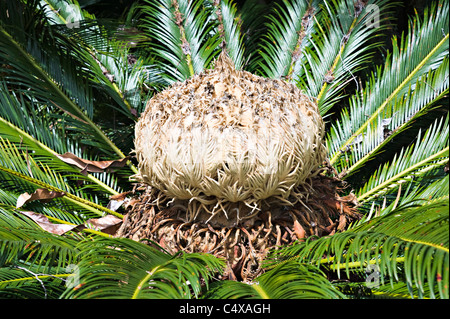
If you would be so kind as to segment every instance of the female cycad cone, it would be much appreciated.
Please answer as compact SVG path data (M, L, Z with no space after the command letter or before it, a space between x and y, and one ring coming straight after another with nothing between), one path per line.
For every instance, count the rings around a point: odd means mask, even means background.
M223 278L250 280L262 272L261 262L269 249L311 236L331 235L344 229L348 223L360 218L355 210L356 198L352 193L343 197L339 195L345 186L331 168L323 165L326 160L326 149L323 144L324 124L314 101L301 93L295 85L279 80L266 79L244 71L237 71L226 54L222 53L215 63L215 68L196 75L182 83L177 83L150 99L136 126L135 150L139 164L139 172L134 178L142 184L134 190L136 197L126 205L127 214L116 236L150 241L172 253L179 251L211 253L226 260L227 267Z
M304 94L293 84L280 80L265 79L245 71L235 70L234 65L225 52L215 61L215 68L196 75L184 82L175 84L150 99L144 112L136 125L135 150L139 164L139 172L134 178L158 190L160 199L168 199L186 208L187 221L200 220L213 223L236 223L254 216L275 202L284 205L294 205L299 196L291 196L312 176L316 175L326 156L326 149L323 144L324 124L315 102Z

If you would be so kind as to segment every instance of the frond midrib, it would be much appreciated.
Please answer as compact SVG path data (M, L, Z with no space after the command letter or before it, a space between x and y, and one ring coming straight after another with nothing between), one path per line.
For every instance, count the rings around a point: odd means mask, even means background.
M27 176L21 173L0 165L0 170L8 174L25 181L46 189L57 192L64 193L63 199L64 198L73 203L90 211L95 213L100 216L103 216L104 212L115 216L123 219L123 215L90 201L79 197L66 191L54 186L32 177Z
M358 136L364 132L370 123L372 123L384 109L393 98L398 95L399 92L406 87L411 80L433 56L438 50L449 38L448 32L439 42L420 62L412 71L393 91L384 101L360 127L347 139L345 143L341 145L341 149L344 149L352 143ZM339 150L334 156L330 158L330 162L332 166L340 157L340 154Z
M52 88L58 95L61 98L70 106L71 110L75 110L76 114L69 114L78 118L87 123L95 132L121 159L126 157L123 153L105 134L76 104L65 94L61 90L50 78L49 76L35 60L34 58L30 56L14 38L5 30L0 23L0 34L6 38L10 44L14 46L17 51L27 60L36 72L40 75L42 80L52 87ZM127 163L134 172L137 173L136 167L129 161ZM56 107L61 108L61 106L59 106L54 102L50 100Z

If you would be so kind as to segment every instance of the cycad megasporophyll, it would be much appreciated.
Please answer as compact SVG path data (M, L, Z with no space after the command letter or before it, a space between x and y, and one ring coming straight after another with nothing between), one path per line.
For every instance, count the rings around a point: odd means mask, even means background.
M448 14L449 1L435 1L415 10L402 34L396 21L395 4L384 1L335 0L325 1L210 1L152 0L138 1L121 14L98 11L96 5L57 0L29 1L0 1L0 296L7 298L250 298L284 298L415 297L448 298Z

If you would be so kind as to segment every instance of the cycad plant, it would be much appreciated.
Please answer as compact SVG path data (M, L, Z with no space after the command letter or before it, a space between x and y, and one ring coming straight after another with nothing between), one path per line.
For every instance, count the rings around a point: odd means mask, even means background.
M215 0L148 0L135 2L119 19L99 17L73 0L0 0L0 297L5 298L449 298L449 206L448 169L449 1L435 1L409 18L407 31L397 35L394 9L398 4L386 1L334 0L325 1L287 0L270 2ZM237 142L221 162L215 144L205 138L205 131L192 129L196 126L218 129L212 133L222 141L239 131L261 148L247 149ZM247 128L257 120L271 119L265 134L255 135ZM253 83L247 93L237 89L245 80ZM140 136L144 121L153 135ZM228 136L227 126L240 127ZM257 174L260 169L270 169L268 174ZM249 97L247 104L235 97Z

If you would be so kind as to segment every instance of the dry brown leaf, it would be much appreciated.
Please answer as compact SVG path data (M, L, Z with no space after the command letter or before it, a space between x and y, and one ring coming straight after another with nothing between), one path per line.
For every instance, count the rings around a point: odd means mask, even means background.
M131 194L132 192L130 191L126 191L128 192L125 192L111 196L110 197L111 200L114 200L121 201L125 199L127 195Z
M44 215L37 213L29 211L18 211L22 214L27 216L37 223L41 228L50 233L58 235L62 235L67 232L71 230L78 230L80 231L87 228L92 229L106 233L111 235L115 233L119 227L123 220L119 218L112 215L108 215L104 217L100 218L92 219L87 220L84 224L77 225L65 224L59 224L53 223Z
M130 157L126 157L119 160L101 161L93 161L82 159L73 154L69 152L65 152L67 153L55 155L60 159L66 163L73 165L81 169L82 173L91 172L101 173L110 168L120 168L125 166Z
M65 193L64 192L60 192L50 191L46 189L41 188L36 190L33 194L25 193L21 194L17 199L16 208L20 208L21 207L27 203L35 200L39 200L42 202L48 202L55 198L61 197L65 195Z
M77 225L61 224L55 224L49 221L49 219L45 216L41 214L36 213L29 211L19 211L20 213L29 217L43 229L48 232L52 233L53 234L61 235L77 227Z
M293 229L295 234L299 240L304 239L306 237L306 233L304 229L300 224L296 218L294 221Z
M107 215L107 216L100 218L87 220L84 225L88 228L104 232L104 233L111 234L111 235L115 234L123 220L115 216L111 215Z
M339 223L337 227L338 232L339 231L343 231L344 230L347 223L347 220L345 215L343 214L341 215L340 215L339 219Z
M357 198L355 194L353 193L351 193L347 195L342 197L338 197L338 198L340 201L353 204L355 206L359 205L358 204Z
M107 208L111 210L116 211L127 201L126 196L130 194L131 192L129 191L127 192L126 192L111 196L110 199L109 203L107 204Z

